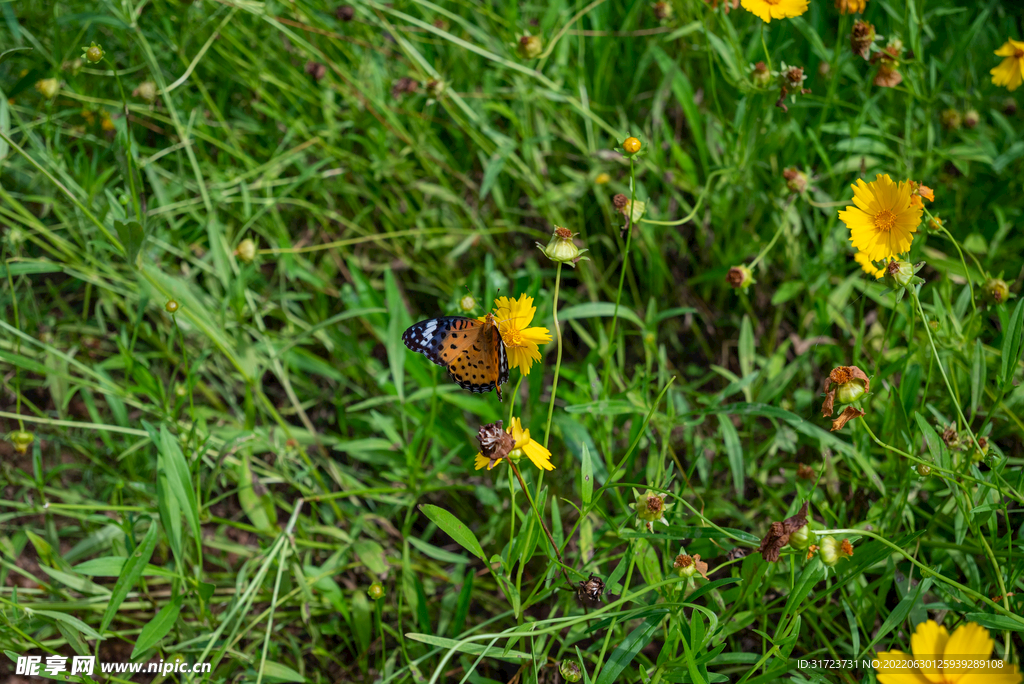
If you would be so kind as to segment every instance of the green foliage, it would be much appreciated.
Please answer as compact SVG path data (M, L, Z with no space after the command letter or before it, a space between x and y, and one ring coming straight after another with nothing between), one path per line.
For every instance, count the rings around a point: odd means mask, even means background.
M903 41L895 88L872 84L882 65L851 53L853 18L818 0L801 16L765 24L748 12L694 0L659 3L358 3L348 9L318 1L107 3L22 1L0 5L0 437L0 649L7 655L96 654L109 661L210 663L209 681L552 682L563 658L579 659L584 682L871 681L869 672L802 671L798 659L870 659L877 649L910 649L910 634L927 618L991 629L996 656L1019 664L1024 627L1022 354L1024 145L1020 96L992 84L993 50L1022 34L1013 3L869 0L863 16L882 34L873 51ZM534 324L553 333L527 376L513 369L504 397L465 392L400 341L410 323L440 315L484 315L498 296L535 298ZM899 277L877 280L857 263L838 211L851 204L851 184L879 173L935 189ZM784 545L776 563L756 552L771 523L793 516L807 500L813 529L853 543L853 555L835 561ZM480 426L517 417L557 468L539 472L528 458L475 470ZM860 367L871 387L851 405L865 413L835 431L820 409L834 367ZM569 229L590 259L564 269L541 252L556 225ZM755 63L804 67L801 88L760 82ZM643 144L630 158L617 152L628 134ZM86 63L81 46L103 45L98 63ZM631 490L648 493L638 517Z

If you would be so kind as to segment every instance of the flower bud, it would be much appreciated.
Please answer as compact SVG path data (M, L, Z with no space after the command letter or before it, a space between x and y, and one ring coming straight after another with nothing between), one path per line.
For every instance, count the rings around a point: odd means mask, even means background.
M99 63L104 57L105 53L100 45L98 45L93 41L90 46L82 48L84 57L89 63L94 64Z
M926 464L918 464L916 467L917 472L920 476L925 477L929 476L932 470L932 468Z
M51 99L56 96L60 89L60 82L55 78L50 78L46 79L41 79L35 83L35 89L46 99Z
M443 80L437 79L431 79L426 84L426 90L429 97L436 100L439 99L443 96L447 86Z
M165 305L165 309L168 313L172 313L172 314L177 312L179 308L179 303L173 299L169 299Z
M970 109L963 115L963 125L969 129L975 128L980 122L980 114L975 109Z
M385 595L385 590L383 586L380 582L374 582L370 586L367 591L368 596L375 601L382 599Z
M336 17L341 21L346 22L352 21L355 14L355 8L350 5L344 5L338 7L335 12Z
M971 454L971 461L977 463L983 461L988 454L989 446L988 439L983 436L977 438L977 445Z
M633 155L641 149L641 143L638 138L630 136L622 144L623 148L627 154Z
M783 170L783 176L786 181L787 188L792 192L800 194L806 190L808 179L807 175L803 172L794 167L790 167Z
M770 85L772 76L765 62L761 61L752 66L751 79L756 88L765 88Z
M249 238L247 238L241 241L236 249L235 253L244 263L250 263L255 259L256 253L256 246L253 240Z
M911 283L914 276L914 269L913 265L906 261L900 260L892 260L886 268L886 275L887 283L892 287L898 286L903 287L908 287Z
M1011 97L1007 97L1002 104L1002 111L1005 115L1010 116L1014 116L1017 112L1017 103L1015 99Z
M807 523L796 531L791 534L789 538L789 544L797 549L804 550L816 542L816 536Z
M955 423L951 423L948 427L943 430L941 437L943 441L950 450L959 450L962 445L961 440L955 427Z
M599 185L607 184L611 180L611 176L606 172L600 172L595 178L595 183Z
M942 126L948 130L956 130L960 128L963 120L959 112L955 109L949 108L941 112L940 119Z
M568 264L574 268L576 263L580 260L589 259L580 255L588 250L578 248L573 241L575 235L567 228L556 226L549 242L546 246L536 243L543 253L550 259L555 262Z
M841 559L853 556L853 548L848 539L843 539L840 543L833 537L829 535L822 538L820 542L819 556L826 566L830 567L834 567Z
M477 306L477 302L471 294L465 294L459 301L459 308L464 313L469 313L475 310Z
M752 271L747 267L743 265L730 267L726 279L730 286L736 289L741 289L745 291L752 284L756 283L753 277Z
M527 59L534 59L540 56L543 50L543 42L539 36L527 35L521 35L517 42L517 51L520 57Z
M22 454L26 453L29 447L34 440L34 434L30 432L21 430L11 433L10 438L12 444L16 452Z
M984 283L983 290L987 299L992 303L997 305L1005 302L1009 297L1009 291L1007 283L1002 278L990 278Z
M939 216L934 216L927 221L927 226L930 230L937 231L941 230L943 226L943 221Z
M660 21L664 22L672 19L674 12L673 8L670 3L663 0L653 3L652 10L655 17Z
M568 682L575 683L580 681L582 677L581 665L575 660L569 659L563 659L559 666L559 672L564 679Z

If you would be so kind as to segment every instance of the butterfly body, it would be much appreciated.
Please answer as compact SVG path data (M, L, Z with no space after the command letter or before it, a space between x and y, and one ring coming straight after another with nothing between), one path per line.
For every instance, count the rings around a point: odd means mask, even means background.
M445 367L453 381L463 388L476 393L482 393L496 390L500 402L501 398L501 385L508 381L509 369L506 351L494 314L487 314L483 322L470 318L455 316L440 317L419 322L408 328L403 335L403 341L410 350L423 354L433 363Z

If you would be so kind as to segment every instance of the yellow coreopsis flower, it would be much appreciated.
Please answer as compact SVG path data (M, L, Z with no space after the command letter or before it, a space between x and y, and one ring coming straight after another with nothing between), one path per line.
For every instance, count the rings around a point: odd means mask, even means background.
M507 456L510 461L517 462L525 455L534 465L543 470L554 470L555 466L550 461L551 452L539 443L533 440L528 429L523 429L519 418L511 418L511 425L505 430L514 440L514 446ZM487 467L488 471L495 465L501 462L500 458L496 459L493 463L480 452L475 456L475 469L477 470Z
M507 352L510 367L518 368L524 375L528 375L533 362L540 360L539 344L550 342L552 338L547 328L539 327L529 327L537 310L533 305L533 298L522 294L518 299L514 300L507 297L500 297L495 300L494 315ZM485 318L481 317L476 319L483 323Z
M768 24L773 19L779 19L800 16L808 10L809 0L740 0L743 8L754 14Z
M994 645L987 629L975 623L968 623L957 628L951 636L946 628L938 625L935 621L929 620L919 624L911 639L913 658L898 650L878 653L877 679L882 684L952 684L978 681L987 684L1020 684L1021 676L1016 666L1003 663L1003 667L972 667L969 662L962 668L955 665L966 661L980 661L999 662L990 660ZM927 669L908 668L906 663L918 658Z
M836 8L843 14L863 13L865 10L867 0L835 0Z
M899 254L909 251L914 233L921 221L923 210L921 206L913 206L911 199L911 184L905 181L896 183L886 174L878 174L876 180L868 184L861 178L853 185L855 206L849 206L839 212L839 217L851 231L851 241L854 247L863 252L870 261L882 261Z
M1006 43L993 53L1005 58L1000 65L990 70L993 77L993 83L998 86L1005 86L1009 91L1013 91L1019 87L1024 79L1024 41L1018 41L1009 38Z
M854 254L854 259L861 267L864 272L880 280L885 274L885 268L879 268L872 263L872 262L864 252L859 251Z

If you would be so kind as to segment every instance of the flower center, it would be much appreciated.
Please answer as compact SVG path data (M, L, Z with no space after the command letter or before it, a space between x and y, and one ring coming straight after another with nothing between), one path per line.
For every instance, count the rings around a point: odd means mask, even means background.
M652 513L656 514L661 512L663 504L663 499L657 496L653 496L648 499L647 504L647 509Z
M894 213L887 209L883 209L874 216L874 224L877 229L888 232L894 227L896 221L896 217Z
M1016 59L1020 59L1024 58L1024 49L1016 49L1014 54L1014 58Z
M520 330L513 328L511 328L502 335L503 341L506 347L511 348L524 346L524 339Z

